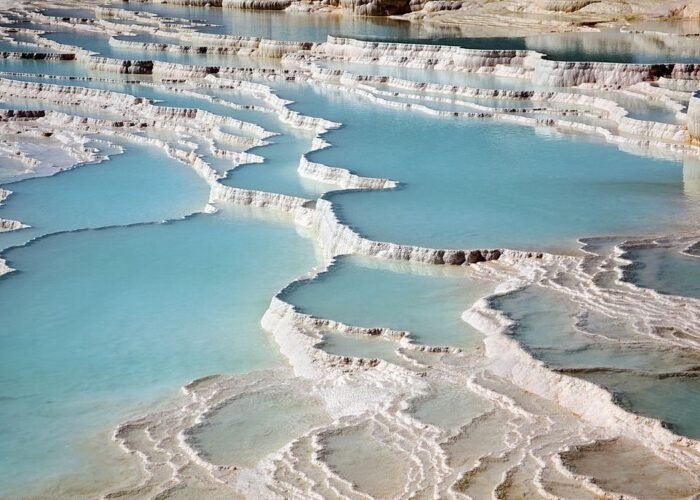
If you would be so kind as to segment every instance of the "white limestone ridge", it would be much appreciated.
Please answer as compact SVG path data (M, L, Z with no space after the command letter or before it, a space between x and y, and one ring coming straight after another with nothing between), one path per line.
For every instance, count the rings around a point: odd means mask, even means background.
M449 69L467 71L474 71L484 68L492 68L499 64L522 66L527 58L539 56L535 52L515 50L484 50L468 49L452 46L392 43L361 41L343 37L328 36L328 41L313 48L312 53L326 57L346 59L350 62L369 62L380 64L417 68Z
M133 47L143 50L171 50L183 52L220 53L232 53L253 56L284 58L291 62L296 58L307 58L306 53L332 60L344 60L349 62L472 72L491 72L497 75L530 79L536 84L563 87L589 84L601 87L629 86L640 82L671 78L677 81L700 81L700 65L688 64L637 64L570 62L543 60L543 54L526 50L477 50L449 46L368 42L329 36L327 42L320 44L301 42L283 42L250 37L239 37L181 32L176 34L166 33L178 44L144 43L111 37L110 44ZM71 51L78 60L86 60L94 69L134 74L152 74L182 77L204 76L227 71L221 67L200 67L154 61L125 61L95 56L91 52L43 39L43 45L57 49ZM155 28L153 34L164 35Z
M538 84L565 87L580 85L586 83L601 86L628 86L643 81L652 81L664 76L681 79L700 80L700 65L692 64L633 64L589 62L566 62L541 59L534 64L534 72L533 81Z
M0 91L5 95L64 103L67 96L74 99L80 103L95 105L101 108L116 106L128 117L132 119L149 119L154 127L159 122L186 117L188 126L197 125L208 128L223 126L243 132L258 135L262 140L273 135L258 125L241 121L234 118L221 116L196 108L176 108L164 106L158 106L148 100L126 94L103 90L77 86L65 86L0 78ZM225 134L218 130L218 137L221 141Z
M18 221L5 219L0 218L0 232L13 231L30 227Z
M75 60L75 55L73 54L52 53L44 52L14 52L2 51L0 54L0 59L30 60L55 61L70 61Z
M313 227L319 245L327 256L346 254L357 254L389 260L408 261L422 263L456 265L469 264L499 259L504 251L497 249L475 250L451 250L435 249L370 240L362 236L346 225L342 224L334 213L331 202L322 198L317 200ZM518 255L528 253L524 252L513 252Z
M700 81L700 64L641 64L551 61L543 58L543 54L526 50L478 50L450 46L372 42L329 36L326 43L318 45L311 50L312 54L332 60L344 60L351 63L374 64L415 68L475 72L492 72L497 75L530 78L535 84L556 87L569 87L584 84L594 84L600 87L617 86L628 86L643 81L652 81L664 77Z
M464 319L486 334L486 355L495 360L494 368L498 374L508 378L522 388L547 399L554 401L588 421L603 428L613 429L622 434L643 443L671 462L692 472L696 472L700 466L700 443L691 439L679 437L663 427L659 421L632 414L615 404L611 394L593 383L554 372L547 368L545 364L532 358L516 341L504 333L508 330L509 320L497 311L490 309L487 300L481 300L464 314Z
M241 37L225 36L217 37L194 33L190 36L175 38L173 44L163 43L152 43L133 41L121 38L110 38L110 45L128 50L170 52L227 55L235 55L251 57L259 57L280 58L287 53L292 53L310 48L313 44L305 42L287 42L248 37Z
M307 116L288 108L288 105L292 103L277 96L270 87L262 84L241 80L234 80L226 76L217 76L209 75L204 79L208 82L215 88L244 90L263 96L264 102L272 108L276 113L281 122L296 128L312 131L318 134L322 134L329 130L340 127L340 124L326 120L322 118Z
M696 91L692 96L689 103L687 115L689 133L693 139L700 142L700 91Z
M301 176L321 182L335 185L342 189L389 189L397 186L396 182L388 179L363 177L353 174L347 170L342 168L329 167L323 164L308 160L306 155L302 155L299 164L298 171Z
M561 112L567 115L573 115L583 108L590 117L589 111L604 113L607 120L617 123L619 133L640 137L647 137L659 142L688 143L689 136L685 126L629 118L625 109L613 101L599 97L571 93L551 91L511 91L483 89L409 81L390 77L377 77L360 75L338 70L328 70L312 65L311 69L314 80L325 82L336 82L357 87L356 92L378 103L396 108L414 109L440 116L461 116L469 118L477 118L490 117L496 119L498 115L517 114L555 114L559 111L551 105L568 105L572 108L564 108ZM541 102L547 108L498 108L477 104L471 101L457 101L478 111L473 113L457 111L438 111L422 105L388 100L382 97L417 98L416 93L420 93L420 99L426 101L455 103L454 97L514 100L525 102ZM407 89L413 92L409 94L378 90L366 84L379 85ZM449 99L443 100L423 93L448 95ZM682 105L673 103L668 105L681 109ZM525 122L519 118L513 121ZM540 121L537 125L546 125Z

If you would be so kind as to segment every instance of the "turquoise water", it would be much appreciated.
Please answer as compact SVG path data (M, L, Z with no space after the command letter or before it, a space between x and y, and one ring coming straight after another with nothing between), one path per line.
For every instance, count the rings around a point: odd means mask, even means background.
M326 191L334 189L334 186L302 178L297 173L300 157L309 151L315 133L294 128L281 122L275 112L261 112L246 110L238 110L232 113L236 118L257 124L278 135L265 139L269 144L262 147L254 148L248 151L264 157L264 163L256 164L242 165L229 173L222 183L228 185L249 189L266 191L302 197L314 198ZM207 89L205 93L219 99L238 103L269 107L263 100L225 89Z
M463 121L447 118L435 118L416 112L407 113L369 104L342 91L304 91L308 95L293 106L309 115L325 111L324 116L345 125L340 129L331 131L325 138L335 146L310 155L314 161L347 168L358 174L395 179L403 184L396 191L340 193L329 195L343 220L368 238L433 247L506 247L536 249L573 246L580 236L638 232L643 233L676 224L689 214L697 200L685 198L683 191L683 169L679 163L624 153L614 147L585 138L484 121ZM284 97L294 93L285 89L279 93Z
M628 95L621 92L615 93L608 92L603 94L598 91L587 89L575 89L576 92L604 97L617 103L627 110L630 118L667 123L679 124L680 121L677 115L676 111L664 106L660 103L651 101L643 96L638 96Z
M232 373L273 366L280 362L275 345L258 325L273 293L314 264L311 242L302 240L288 223L258 219L239 209L167 224L138 226L60 234L4 253L12 266L20 270L0 280L0 314L2 318L0 361L0 419L4 423L0 436L0 469L13 472L1 481L0 496L39 475L52 475L87 467L78 453L80 443L101 428L113 428L142 404L172 394L190 379L214 373Z
M78 62L74 61L56 61L28 60L0 59L0 70L11 72L22 72L38 74L70 75L81 76L86 76L88 73L87 67Z
M297 170L301 156L310 149L312 137L307 133L301 133L290 130L284 135L273 137L267 141L272 144L249 151L265 158L264 163L243 165L230 172L223 184L249 189L259 190L310 198L314 198L333 187L326 184L304 179L298 175Z
M647 37L630 35L617 29L604 29L596 33L586 33L548 34L524 38L526 48L547 54L550 59L569 61L592 61L648 64L653 63L700 63L700 47L693 37L685 39L676 37L667 40L651 35ZM700 22L689 20L685 23L681 22L656 23L640 28L654 31L674 31L692 33L700 33ZM633 25L630 29L641 29Z
M630 370L647 370L659 372L692 368L698 360L696 356L677 350L651 350L643 346L626 345L619 341L640 340L639 335L632 326L591 311L587 311L551 291L537 287L531 287L517 293L500 298L495 301L495 307L503 311L517 323L513 335L538 358L556 367L569 368L618 368ZM609 342L603 342L592 334L608 338Z
M660 247L650 247L652 248L635 249L628 252L626 258L633 261L633 265L625 272L626 279L640 286L653 289L662 293L696 298L700 298L700 257L684 254L675 249Z
M338 259L328 272L309 282L303 282L285 292L284 298L296 306L303 312L355 326L372 327L387 327L400 330L408 330L419 343L432 345L471 346L480 341L481 335L461 321L461 314L479 298L489 293L488 285L468 278L460 272L430 275L431 267L402 268L354 257L345 257Z
M410 412L414 417L425 423L437 426L443 429L458 429L491 408L491 403L462 387L457 387L447 384L435 386L431 394L412 401Z
M61 231L145 222L155 222L182 217L196 211L201 211L208 201L209 187L191 168L167 156L159 148L125 143L126 153L113 156L110 161L84 166L48 177L37 178L4 185L5 189L11 190L13 194L0 209L0 217L20 221L32 227L18 231L0 233L0 249L20 244L38 236Z
M0 51L5 52L11 52L30 53L37 52L46 53L57 52L54 50L43 47L40 47L34 44L30 43L14 43L10 40L4 39L0 39Z
M391 445L376 435L382 432L375 428L381 425L371 422L367 425L356 427L350 427L337 434L333 434L324 439L325 450L322 459L334 471L351 482L359 491L368 495L372 498L394 498L401 495L403 486L408 480L408 462Z

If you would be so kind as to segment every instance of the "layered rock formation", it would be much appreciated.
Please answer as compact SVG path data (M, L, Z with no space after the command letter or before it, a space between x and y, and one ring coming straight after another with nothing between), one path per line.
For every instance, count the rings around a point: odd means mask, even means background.
M315 199L225 185L206 157L208 153L231 161L230 168L263 161L263 157L242 151L274 137L262 127L200 109L159 106L149 100L121 93L75 86L22 82L7 75L0 80L0 95L10 104L21 97L45 104L47 111L4 110L0 124L8 134L29 129L75 131L65 143L79 143L81 135L98 133L156 146L192 169L210 186L208 212L217 204L231 203L279 211L315 241L324 257L321 267L274 295L262 321L292 368L248 377L209 376L186 385L180 402L120 425L113 438L142 462L145 472L139 483L112 495L160 496L194 491L230 495L364 498L353 484L324 461L324 439L348 429L371 425L375 436L408 466L404 496L420 493L434 497L460 496L597 497L623 494L574 471L575 455L622 439L633 441L631 456L663 464L662 469L683 478L688 492L699 487L700 448L696 441L673 434L658 421L635 415L616 405L609 391L538 362L511 334L515 324L496 309L497 299L534 284L556 292L615 322L634 316L635 336L623 341L639 348L697 348L698 302L665 296L620 283L605 287L602 273L617 272L621 264L617 248L609 255L592 257L568 256L497 248L438 249L369 240L347 225L334 209L332 193ZM453 119L502 121L551 130L572 131L598 136L624 148L637 147L647 154L699 156L700 150L689 139L698 136L698 94L691 98L686 125L631 118L625 108L609 98L558 89L533 91L482 89L363 75L322 68L323 61L357 62L511 76L542 84L609 92L621 88L651 96L675 111L699 73L693 65L631 65L552 62L531 51L479 51L437 46L370 43L331 37L326 44L288 44L241 37L232 38L182 33L174 44L134 44L140 50L191 50L195 46L281 58L296 69L225 68L100 58L76 49L77 59L103 72L155 75L146 85L194 97L209 89L232 90L255 96L257 111L274 113L279 122L317 135L310 150L331 147L322 134L342 124L298 113L264 84L246 80L305 82L320 89L331 87L354 93L375 104ZM485 342L472 350L416 344L411 332L379 327L363 327L302 313L286 300L289 290L329 270L348 253L417 273L458 271L465 276L497 284L497 290L465 311L464 319L485 334ZM188 440L189 432L217 408L238 396L270 387L322 400L330 421L298 437L250 468L215 465ZM428 424L413 416L411 405L446 388L480 399L486 408L455 430ZM391 341L406 367L382 360L329 354L320 347L327 330ZM395 189L401 180L362 177L345 169L313 162L304 153L299 159L299 175L344 189ZM122 121L100 120L81 115L80 108L109 107L123 115ZM539 2L540 8L581 10L586 2ZM79 108L73 114L50 111L50 106L70 101ZM685 334L680 336L658 334L658 323ZM0 230L20 229L21 222L0 220ZM176 136L175 142L148 134L151 129ZM353 9L381 9L378 3L357 4ZM440 109L435 103L460 105L460 111ZM654 484L649 480L650 496L662 497ZM0 258L0 274L10 270ZM0 202L10 194L0 189Z
M476 0L469 1L459 0L326 0L317 4L305 4L298 0L167 0L170 4L218 8L236 8L270 10L292 9L297 11L322 10L328 6L342 8L357 15L374 16L398 15L412 12L418 14L420 19L456 25L469 24L468 16L484 25L493 24L496 29L502 28L503 20L508 19L516 29L525 29L542 32L551 30L560 31L577 29L577 23L622 21L631 16L651 18L676 16L687 17L700 17L700 6L691 0L668 0L661 2L646 0L634 0L626 2L611 0ZM537 19L549 15L546 23L539 22L539 29L535 27ZM434 13L440 13L438 17L430 17ZM450 10L456 14L450 16Z
M689 133L694 140L700 142L700 91L696 91L692 96L689 103L687 115Z

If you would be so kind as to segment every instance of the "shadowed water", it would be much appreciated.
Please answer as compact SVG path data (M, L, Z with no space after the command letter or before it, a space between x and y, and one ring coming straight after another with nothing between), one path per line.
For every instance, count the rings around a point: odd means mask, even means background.
M582 311L574 304L552 292L534 287L500 299L494 305L517 323L513 332L518 341L537 358L556 368L569 369L583 369L572 374L607 388L615 394L619 403L637 413L661 420L671 425L676 432L695 438L700 437L700 426L696 417L700 407L700 380L697 376L698 356L692 352L641 345L626 346L625 341L643 341L641 335L629 326L605 318L595 319L595 312L581 318ZM604 341L601 336L611 340Z
M678 249L659 247L655 247L630 250L625 257L634 263L625 273L626 279L640 286L653 289L662 293L689 297L700 299L700 256L684 254Z

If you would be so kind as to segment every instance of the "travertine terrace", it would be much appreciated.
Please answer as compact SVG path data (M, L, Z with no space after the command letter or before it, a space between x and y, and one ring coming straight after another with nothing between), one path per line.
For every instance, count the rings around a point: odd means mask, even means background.
M400 190L402 179L363 176L342 167L315 162L309 153L334 146L326 134L344 124L302 113L275 91L275 83L340 90L379 107L450 120L514 125L602 141L629 153L695 164L700 154L700 63L640 64L558 61L530 50L480 50L438 45L372 42L331 35L324 42L290 41L196 32L203 22L167 19L113 7L88 6L94 17L51 17L43 12L48 2L28 2L3 11L2 40L18 49L1 52L5 60L42 61L42 72L4 71L0 75L0 157L22 177L47 176L73 168L91 168L110 160L89 142L96 137L107 143L154 145L205 180L210 198L200 211L207 214L229 205L256 207L263 217L279 217L315 243L320 265L272 296L261 321L289 366L247 375L214 374L187 384L177 398L116 427L112 443L139 463L140 476L85 494L107 498L228 497L271 498L369 498L350 477L328 463L329 442L350 429L371 432L407 467L401 489L385 491L388 498L695 498L700 490L700 443L620 405L613 394L600 386L537 359L512 333L516 324L497 308L499 300L528 287L540 287L575 303L611 323L631 323L620 337L584 331L598 346L622 345L624 349L696 353L700 345L700 300L657 293L624 280L628 248L661 243L684 252L698 241L697 227L684 228L683 233L614 237L604 244L582 240L580 253L512 248L429 248L370 239L343 221L327 193L350 190ZM465 306L462 320L483 334L483 340L475 350L418 343L410 331L357 326L300 312L287 298L290 290L319 278L347 258L365 258L386 267L419 274L458 274L493 286L493 293ZM614 23L630 16L697 16L699 7L693 2L534 1L460 2L343 2L315 4L276 0L244 2L224 0L209 7L301 10L348 9L360 14L401 14L423 22L506 27L512 21L516 31L583 29L588 18ZM191 436L214 412L240 397L276 389L317 399L327 418L250 467L214 464L193 444ZM308 151L296 158L299 177L328 185L326 194L306 197L234 186L213 161L226 160L229 172L244 164L265 164L265 146L277 135L263 126L203 109L202 102L239 111L261 112L285 126L315 136ZM415 416L415 405L440 386L479 401L479 411L454 428L425 423ZM321 349L326 331L389 341L409 368L383 360L330 354ZM400 68L506 79L515 84L506 89L426 81L370 72L371 68ZM97 54L86 48L52 40L43 31L12 22L46 23L81 35L106 37L109 46L140 54L131 60ZM127 81L131 89L157 90L192 99L192 108L178 107L115 89ZM663 122L626 109L624 98L644 99L674 117ZM231 64L191 64L158 58L163 54L230 56ZM0 219L0 232L24 231L24 221ZM643 462L651 473L637 478L631 469ZM237 103L217 97L227 91L246 98ZM694 377L696 367L674 371L675 377ZM2 189L0 204L12 204L12 192ZM0 258L0 274L12 274L11 265ZM80 74L51 70L75 64Z

